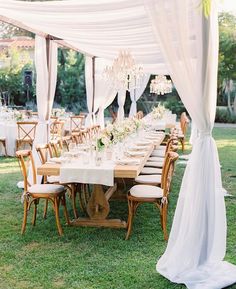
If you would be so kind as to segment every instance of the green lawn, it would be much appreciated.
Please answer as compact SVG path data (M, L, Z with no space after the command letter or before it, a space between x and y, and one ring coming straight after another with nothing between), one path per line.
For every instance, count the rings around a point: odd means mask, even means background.
M54 215L50 209L47 220L42 220L42 203L35 229L28 223L25 235L21 237L20 232L23 209L20 201L21 191L16 188L16 184L21 178L17 163L14 158L0 158L0 285L0 289L17 288L32 288L37 289L41 288L114 289L161 289L184 288L186 286L173 284L158 274L155 270L155 265L158 257L162 255L166 246L159 223L159 214L153 206L144 205L139 208L134 224L133 233L129 241L124 241L125 230L95 228L67 227L63 226L64 232L63 238L58 236L55 224ZM226 199L228 226L227 253L226 260L236 264L236 137L236 129L226 129L218 128L213 131L219 150L224 186L233 196ZM173 185L169 213L169 227L172 219L184 169L184 165L178 164L173 181ZM123 202L112 202L112 216L127 219L127 205ZM68 200L71 217L72 211ZM236 288L235 284L229 288Z

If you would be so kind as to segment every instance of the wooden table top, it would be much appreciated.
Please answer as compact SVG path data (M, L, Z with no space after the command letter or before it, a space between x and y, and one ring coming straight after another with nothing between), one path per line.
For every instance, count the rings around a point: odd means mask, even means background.
M164 138L164 135L159 141L159 143L155 143L155 146L154 145L150 145L147 151L145 156L139 158L141 160L139 165L116 165L114 171L114 177L117 178L136 178L139 174L143 168L147 160L151 154L154 148L155 147L156 148L160 145ZM39 175L52 176L56 176L60 175L60 170L61 164L51 163L46 163L37 168L37 174Z

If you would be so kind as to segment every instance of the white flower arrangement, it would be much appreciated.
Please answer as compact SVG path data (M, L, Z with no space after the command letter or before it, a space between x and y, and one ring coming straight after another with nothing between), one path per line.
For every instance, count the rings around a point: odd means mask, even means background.
M153 108L152 113L152 117L155 119L162 119L166 110L165 106L160 104L158 104L158 106Z
M13 111L14 113L14 118L16 121L20 121L23 120L23 114L19 111L15 110Z

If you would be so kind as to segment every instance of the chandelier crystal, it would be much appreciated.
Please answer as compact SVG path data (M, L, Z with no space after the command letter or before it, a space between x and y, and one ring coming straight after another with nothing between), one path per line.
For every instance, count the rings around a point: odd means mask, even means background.
M134 60L129 51L120 51L118 56L114 61L112 65L113 66L107 66L104 71L103 73L105 78L110 84L112 86L118 90L123 89L130 91L132 89L134 89L140 86L140 82L143 76L144 76L143 69L141 66L136 65Z
M164 94L172 92L172 81L167 79L165 75L156 75L154 79L152 81L151 79L150 89L150 93L155 93L159 95L164 95Z

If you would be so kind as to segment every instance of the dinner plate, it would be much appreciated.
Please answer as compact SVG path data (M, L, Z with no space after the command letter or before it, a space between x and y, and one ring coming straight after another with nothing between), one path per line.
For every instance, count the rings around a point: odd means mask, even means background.
M116 163L118 165L138 165L140 164L140 160L139 159L135 159L125 158L123 159L117 160Z
M139 146L147 146L151 144L152 144L152 142L147 140L144 140L136 142L136 145Z
M138 156L138 157L145 156L147 152L145 151L130 151L130 150L126 152L128 156L129 156L133 157Z

